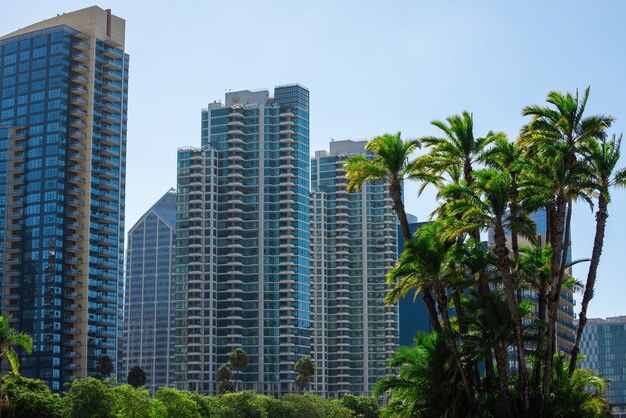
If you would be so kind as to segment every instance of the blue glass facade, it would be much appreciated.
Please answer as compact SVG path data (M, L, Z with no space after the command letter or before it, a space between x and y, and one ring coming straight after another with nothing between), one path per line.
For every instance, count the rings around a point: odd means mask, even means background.
M609 381L607 397L611 405L617 405L626 406L626 316L603 319L588 319L581 341L580 353L586 357L580 362L580 367L591 369Z
M104 354L116 359L121 320L126 138L126 105L128 56L123 53L123 40L98 39L88 24L81 33L67 24L78 11L54 18L32 30L26 28L0 39L0 126L10 129L19 129L20 135L0 136L0 149L8 147L9 156L0 173L6 195L1 209L6 212L3 313L12 314L14 327L31 335L34 341L33 355L22 359L21 371L25 376L42 378L55 390L59 390L63 383L93 372L97 358ZM92 15L94 28L108 20L122 21L99 8L89 8L98 11Z
M123 369L121 373L124 378L134 366L140 366L146 374L146 387L153 392L160 386L172 386L174 378L174 317L175 263L176 193L170 190L152 206L129 231L126 262L124 315L124 348L122 356Z

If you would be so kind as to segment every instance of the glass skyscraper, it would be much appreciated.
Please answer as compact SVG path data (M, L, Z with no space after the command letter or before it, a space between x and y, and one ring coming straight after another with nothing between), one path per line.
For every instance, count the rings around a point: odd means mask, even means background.
M178 151L178 167L176 357L178 387L205 392L215 392L215 369L227 361L227 353L242 346L250 358L250 365L239 373L240 387L273 394L293 391L296 373L292 370L296 360L310 353L309 168L309 91L298 84L275 87L273 98L267 90L228 92L224 104L215 101L202 111L201 148L183 148Z
M383 303L389 289L386 283L386 274L396 264L398 240L396 216L388 192L388 184L382 181L368 182L357 192L346 192L347 181L344 166L349 155L364 154L366 141L331 141L330 151L318 151L311 163L312 202L311 209L311 272L312 356L316 364L316 373L312 380L312 390L327 396L336 397L346 393L370 396L373 385L388 374L387 361L399 344L397 306Z
M580 367L591 369L609 381L607 397L612 406L620 406L619 411L625 414L626 410L626 316L620 316L603 319L595 318L589 318L583 333L581 341L580 353L586 357L580 362ZM616 416L618 411L614 411Z
M123 337L124 347L122 359L122 378L135 366L140 366L146 374L146 385L153 393L159 386L173 386L174 372L174 313L175 267L176 191L170 190L155 203L135 224L128 232L125 284L124 323Z
M0 38L0 212L4 219L2 234L2 313L12 315L11 326L34 337L33 354L22 359L21 371L24 376L41 378L54 390L59 390L65 382L92 374L97 360L104 353L116 360L121 317L125 179L128 58L124 51L125 22L107 10L91 7L36 23Z

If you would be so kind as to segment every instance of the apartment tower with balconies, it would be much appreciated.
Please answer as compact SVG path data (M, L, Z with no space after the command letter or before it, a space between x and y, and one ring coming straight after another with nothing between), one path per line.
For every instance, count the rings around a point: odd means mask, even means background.
M364 154L366 141L331 141L329 151L317 151L311 163L311 305L312 323L311 354L316 366L316 373L312 380L312 390L325 396L338 397L346 393L369 396L375 383L388 375L387 361L399 344L398 310L396 305L386 305L384 301L389 288L386 284L386 274L396 264L398 240L396 216L388 192L388 183L382 181L366 182L359 191L351 192L346 191L347 181L344 165L349 155Z
M228 361L228 352L241 346L247 353L250 361L248 367L238 373L239 389L252 389L260 393L276 394L293 391L296 374L293 369L295 362L310 353L309 164L309 91L299 84L275 87L273 98L267 90L226 92L225 103L215 102L202 111L201 148L181 148L178 152L177 270L176 313L176 380L179 388L209 393L216 392L216 369Z
M95 6L47 19L0 37L0 186L2 219L2 314L12 315L11 326L33 337L33 354L22 358L21 374L42 379L54 390L60 390L64 383L93 373L98 358L106 354L116 361L121 321L123 240L124 228L128 57L124 49L125 20Z

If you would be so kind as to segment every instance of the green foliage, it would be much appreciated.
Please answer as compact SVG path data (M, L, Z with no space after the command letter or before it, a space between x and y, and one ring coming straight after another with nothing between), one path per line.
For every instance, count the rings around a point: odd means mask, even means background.
M196 403L189 392L179 390L171 388L161 387L155 393L154 398L160 401L165 407L167 412L166 416L180 418L200 418L201 416L200 412L201 410L200 406Z
M224 395L219 398L220 405L222 409L220 416L226 418L226 417L239 418L272 418L268 413L268 403L274 399L262 395L258 395L251 391L243 391L238 393L231 393Z
M1 379L0 386L0 398L5 402L0 402L0 418L11 417L38 418L43 416L53 418L62 417L62 411L61 398L57 395L52 394L43 381L39 380L25 378L11 374L7 374Z
M5 318L0 315L0 364L6 358L11 366L13 374L18 375L19 373L19 362L17 354L15 351L14 346L21 346L28 354L32 353L33 342L31 337L26 334L21 332L19 333L10 327L11 315Z
M388 416L411 417L415 416L424 417L463 416L460 412L469 410L463 395L462 383L451 360L451 353L444 339L440 337L437 333L425 334L418 333L415 338L415 347L400 347L390 361L389 366L396 372L377 383L374 390L377 396L388 395L388 405L382 409L382 416Z
M232 369L237 370L241 370L245 369L248 365L249 361L247 354L243 348L239 347L232 351L229 355L229 363Z
M196 403L199 408L200 415L203 417L217 417L222 416L222 407L219 398L214 396L207 396L192 392L189 392L190 399Z
M167 410L160 400L152 398L148 390L144 389L136 388L131 385L122 385L113 389L117 400L117 413L120 418L163 418L167 417Z
M343 406L338 402L326 400L318 396L310 394L299 395L297 394L290 394L282 397L280 401L292 406L295 412L294 418L346 418L355 417L353 411Z
M367 418L377 418L379 415L379 407L378 403L375 398L367 397L363 397L346 394L342 398L339 402L341 405L353 411L356 417Z
M116 418L117 397L113 389L103 382L90 376L88 378L75 380L71 385L69 391L63 399L64 415L69 418Z
M552 402L552 412L554 417L570 417L588 418L604 416L609 416L609 406L606 396L607 383L593 371L586 369L576 369L571 377L569 375L569 366L562 352L555 356L551 382Z
M295 382L299 393L303 392L310 378L314 375L316 370L315 365L313 361L310 356L305 356L297 361L294 366L294 371L298 372Z

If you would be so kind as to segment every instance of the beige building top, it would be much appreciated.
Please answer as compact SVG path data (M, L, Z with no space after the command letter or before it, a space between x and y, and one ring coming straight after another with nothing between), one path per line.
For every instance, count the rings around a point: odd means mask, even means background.
M124 50L125 26L125 20L116 16L112 15L110 9L104 10L97 6L94 6L72 12L64 13L17 30L1 37L1 40L28 33L61 25L65 25L74 29L91 37L95 37L102 40L108 40L113 42Z

